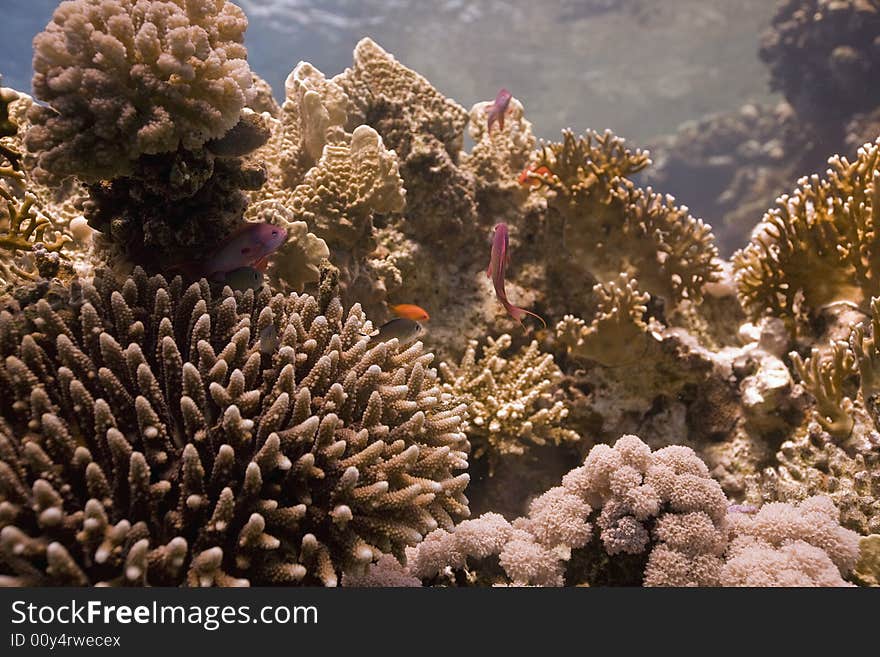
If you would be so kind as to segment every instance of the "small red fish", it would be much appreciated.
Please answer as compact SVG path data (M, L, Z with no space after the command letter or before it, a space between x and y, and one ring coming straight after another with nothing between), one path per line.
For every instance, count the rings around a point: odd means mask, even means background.
M535 187L540 186L542 180L536 176L549 176L553 173L545 166L536 167L534 164L525 168L518 177L519 185Z
M425 310L418 306L413 304L398 304L389 306L389 308L393 313L399 317L419 322L430 320L429 314Z
M504 130L504 117L509 105L512 95L506 88L501 88L497 94L493 104L488 111L488 115L487 132L491 135L493 124L497 121L501 130Z
M539 320L546 329L546 322L537 314L514 305L508 301L505 289L505 276L506 268L509 263L509 232L506 223L500 223L495 226L495 231L492 243L490 261L487 271L487 277L492 279L496 295L499 301L504 307L510 316L517 320L522 327L522 320L528 315L532 316Z

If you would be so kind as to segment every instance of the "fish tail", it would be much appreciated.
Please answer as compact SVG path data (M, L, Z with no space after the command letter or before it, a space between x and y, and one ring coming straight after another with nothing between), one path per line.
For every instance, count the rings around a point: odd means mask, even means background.
M505 302L505 306L509 314L522 325L522 320L527 316L532 316L541 322L542 326L546 329L547 325L544 319L536 313L514 305L508 302Z

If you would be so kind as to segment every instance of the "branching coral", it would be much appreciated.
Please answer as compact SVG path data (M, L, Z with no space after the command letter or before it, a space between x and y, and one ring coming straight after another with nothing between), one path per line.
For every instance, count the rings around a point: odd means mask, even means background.
M638 362L648 347L648 341L653 339L648 332L648 327L644 320L649 295L638 292L636 280L629 280L623 273L617 281L612 281L606 285L598 284L592 289L597 299L597 311L589 326L582 320L568 314L556 327L557 337L575 358L595 360L608 368Z
M849 437L853 429L853 400L847 396L846 384L856 373L855 360L847 342L837 342L832 345L829 357L823 358L822 352L817 348L813 348L810 356L805 362L795 351L790 354L794 366L805 387L816 400L815 417L824 430L840 441Z
M48 278L57 274L60 264L60 249L72 239L63 232L47 214L30 188L30 179L22 165L22 154L10 145L0 143L0 197L4 206L0 211L0 248L8 254L0 263L0 284L7 285L41 276ZM19 126L10 115L10 105L19 98L13 91L0 87L0 138L17 137ZM15 263L16 256L22 253L31 254L33 262L31 268L24 268Z
M766 214L756 230L752 242L733 256L739 294L743 306L754 317L768 313L791 320L800 312L810 312L835 301L849 301L865 308L871 297L880 294L877 273L880 269L880 231L880 141L861 147L853 163L838 155L828 159L829 167L825 179L815 175L801 179L793 195L783 195L777 201L777 206Z
M555 198L548 201L549 207L560 214L560 246L571 255L558 261L581 263L588 277L600 281L610 280L623 271L638 280L641 290L676 303L683 299L700 300L703 284L714 280L717 274L717 254L710 227L689 215L687 207L675 206L673 198L638 188L627 178L651 164L646 152L629 150L620 138L607 131L603 134L588 132L578 139L569 131L565 131L561 143L545 144L535 166L545 166L553 175L542 177L542 183L555 192Z
M403 548L437 527L449 528L468 513L465 486L467 441L461 430L465 406L441 391L420 342L404 349L395 342L371 344L360 335L365 316L354 306L345 318L328 269L319 297L230 291L214 298L204 280L185 289L179 277L170 282L139 270L122 284L100 271L93 283L81 282L81 302L56 312L43 300L25 317L0 316L0 410L0 575L17 584L185 584L189 586L308 583L335 584L341 571L358 571L385 552L403 557Z
M200 149L208 140L221 137L238 122L240 112L248 102L252 80L243 43L247 20L240 8L230 2L210 0L71 0L60 3L45 31L34 38L34 89L37 97L51 105L51 109L36 105L29 111L33 126L26 136L27 148L38 157L37 177L62 177L73 175L90 183L131 174L141 156L177 151L179 145L188 150Z
M542 354L536 341L509 358L502 355L511 348L512 338L505 334L496 339L489 338L479 358L477 354L478 341L471 340L459 365L440 364L445 390L451 395L468 400L468 423L466 432L474 449L473 458L488 457L490 475L499 461L506 456L526 454L530 446L579 441L581 437L577 433L562 426L569 412L562 400L554 399L553 388L563 376L550 354Z
M880 298L874 297L871 301L871 321L854 325L850 338L849 344L857 366L859 375L859 387L862 403L873 421L876 428L880 431L880 344L878 340L880 336Z

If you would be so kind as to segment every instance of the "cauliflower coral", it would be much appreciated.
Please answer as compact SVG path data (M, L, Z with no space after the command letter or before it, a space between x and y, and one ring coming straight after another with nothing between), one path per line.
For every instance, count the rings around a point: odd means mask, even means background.
M51 107L34 105L28 115L33 125L26 138L27 149L36 155L38 178L49 179L74 175L88 183L129 174L140 156L175 151L179 146L191 150L201 148L208 140L220 138L237 123L251 91L252 77L243 40L248 21L240 8L225 0L69 0L60 4L46 30L34 38L34 95Z

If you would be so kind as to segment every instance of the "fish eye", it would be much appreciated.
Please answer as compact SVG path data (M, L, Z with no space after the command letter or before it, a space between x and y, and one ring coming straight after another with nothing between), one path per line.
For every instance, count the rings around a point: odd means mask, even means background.
M278 233L278 231L277 230L273 230L272 233L272 237L277 237Z

